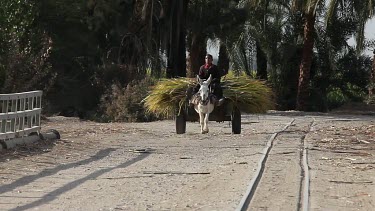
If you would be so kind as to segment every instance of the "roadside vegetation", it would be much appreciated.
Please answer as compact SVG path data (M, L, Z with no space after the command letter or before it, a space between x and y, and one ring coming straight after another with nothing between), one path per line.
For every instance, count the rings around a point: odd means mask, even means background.
M152 121L160 118L147 111L142 100L148 96L152 88L161 80L182 77L194 77L200 65L204 63L208 40L215 40L219 48L218 66L234 75L258 80L272 90L275 105L278 110L328 111L349 102L375 102L369 94L375 85L372 60L363 50L375 48L375 41L364 38L365 23L374 16L375 0L356 1L352 0L337 1L305 0L241 0L222 1L214 0L43 0L38 1L16 0L0 0L0 93L9 93L43 89L43 111L45 115L58 114L102 121ZM357 41L355 46L348 45L352 36Z

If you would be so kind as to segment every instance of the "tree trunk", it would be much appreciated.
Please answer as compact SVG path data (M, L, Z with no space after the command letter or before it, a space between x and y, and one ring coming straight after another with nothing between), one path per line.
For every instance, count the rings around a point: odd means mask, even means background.
M207 51L206 47L207 45L207 40L205 36L201 34L194 34L192 35L191 44L189 58L189 62L190 68L188 71L188 77L195 77L198 73L200 66L204 64L205 62L205 55Z
M170 4L169 9L169 36L167 48L167 58L168 56L166 74L167 78L180 77L186 77L186 45L185 41L186 35L186 16L187 8L189 0L177 1L172 0L168 3Z
M310 73L312 61L313 54L314 38L314 32L315 14L313 11L306 14L305 20L304 31L304 43L301 62L300 67L300 73L298 87L297 98L296 109L303 111L307 109L307 103L309 96L309 87Z
M374 52L373 58L372 69L370 73L370 79L369 81L370 85L368 90L369 92L369 98L371 98L373 94L375 83L375 49L374 51L373 54Z
M267 60L265 55L263 51L261 50L260 45L257 41L256 43L256 53L257 71L257 78L264 80L267 80Z
M219 56L217 65L219 70L224 72L222 73L228 73L229 67L229 60L227 50L227 48L225 44L221 42L220 45L219 52Z

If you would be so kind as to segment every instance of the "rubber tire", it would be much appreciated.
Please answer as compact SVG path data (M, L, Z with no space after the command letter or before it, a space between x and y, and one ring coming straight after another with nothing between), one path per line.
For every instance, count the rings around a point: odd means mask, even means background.
M233 112L232 110L232 114L231 118L232 116L231 122L232 120L232 133L235 134L240 134L241 132L241 113L239 109L238 108L234 108Z
M176 133L179 134L184 134L186 131L186 120L184 112L182 112L178 115L176 115Z

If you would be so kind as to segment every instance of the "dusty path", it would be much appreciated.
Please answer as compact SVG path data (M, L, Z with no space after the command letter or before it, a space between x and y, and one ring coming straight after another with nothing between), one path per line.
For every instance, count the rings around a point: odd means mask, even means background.
M199 123L187 123L187 134L179 135L174 134L174 121L166 121L147 123L120 123L102 124L69 118L55 117L44 123L44 130L51 128L56 129L61 133L62 139L54 143L42 143L0 153L0 210L27 210L31 209L46 210L235 210L246 192L248 185L258 168L257 164L267 143L272 135L280 131L293 120L293 124L287 130L277 135L265 167L263 175L250 206L250 210L298 210L300 201L301 166L300 161L304 139L308 150L308 162L310 169L310 194L309 209L314 210L372 210L375 202L375 161L374 157L375 141L375 127L374 118L370 116L356 116L350 117L322 115L294 115L287 112L265 115L244 115L242 119L242 133L238 135L231 135L231 127L228 122L222 123L210 122L210 134L199 134Z

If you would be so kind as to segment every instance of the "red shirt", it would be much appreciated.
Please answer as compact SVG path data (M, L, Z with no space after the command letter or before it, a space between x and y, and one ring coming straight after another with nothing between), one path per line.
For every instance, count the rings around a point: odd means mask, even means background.
M205 64L204 67L205 69L209 69L212 65L212 63L210 64Z
M208 79L209 76L212 75L212 79L218 79L218 81L220 81L221 75L216 65L212 64L206 64L202 65L200 69L198 74L201 79Z

